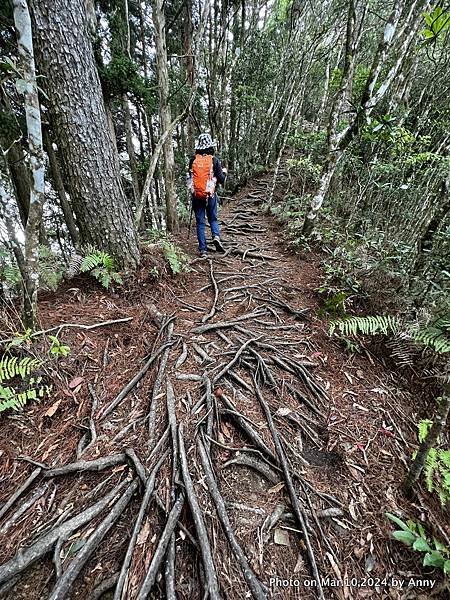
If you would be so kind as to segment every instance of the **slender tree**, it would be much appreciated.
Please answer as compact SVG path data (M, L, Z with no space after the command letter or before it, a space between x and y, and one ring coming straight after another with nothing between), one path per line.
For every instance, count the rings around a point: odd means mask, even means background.
M167 55L164 4L163 0L152 0L152 15L155 32L156 59L159 93L159 107L161 135L167 136L162 147L164 159L164 174L167 230L174 232L178 230L177 196L175 185L175 163L172 134L173 128L169 98L169 75Z
M31 21L28 6L26 0L14 0L13 5L15 25L18 33L18 46L22 79L17 80L16 86L19 92L24 94L25 111L28 137L29 153L29 162L31 173L30 198L25 230L24 270L22 274L24 293L24 322L26 327L33 328L36 322L37 304L37 295L39 284L39 236L45 196L44 175L44 159L41 120L35 64Z

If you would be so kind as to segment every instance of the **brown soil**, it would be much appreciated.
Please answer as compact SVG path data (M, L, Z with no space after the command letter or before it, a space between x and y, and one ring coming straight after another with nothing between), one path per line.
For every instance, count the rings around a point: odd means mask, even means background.
M50 530L94 503L121 481L130 481L136 474L129 461L98 472L82 471L43 479L45 469L81 460L88 461L134 448L148 475L162 451L152 457L151 449L167 428L167 380L174 385L177 424L182 423L188 466L206 525L222 597L233 599L250 597L242 571L228 544L206 483L197 445L200 438L209 449L213 469L236 536L254 572L273 598L319 598L299 521L285 515L267 532L266 523L280 504L292 513L284 477L272 464L273 481L254 468L226 461L251 456L265 464L252 443L225 408L224 399L233 403L273 453L275 448L269 425L252 386L254 375L270 408L288 460L296 494L308 519L308 534L320 576L328 579L323 588L324 599L390 598L400 600L432 597L432 591L406 586L410 577L435 579L435 590L443 584L438 572L421 568L416 554L390 539L391 526L383 514L388 511L419 518L437 527L440 509L435 500L422 492L411 502L402 495L401 483L416 440L416 424L425 402L405 389L396 373L369 352L349 355L328 333L327 321L317 316L320 307L316 291L321 277L320 257L312 252L299 258L286 249L280 229L259 207L271 179L263 175L222 209L224 243L230 251L224 256L211 252L208 260L192 259L190 272L172 279L167 273L156 283L149 275L156 254L146 254L140 272L122 288L107 292L83 276L40 298L40 314L42 329L65 323L91 324L130 317L130 321L87 330L65 328L58 337L71 348L71 356L47 362L46 375L54 383L51 398L28 404L22 412L2 416L0 439L1 470L0 501L5 502L40 463L44 469L29 488L0 521L2 564ZM70 599L88 598L97 585L120 570L143 495L142 485L112 528L92 554L71 588ZM187 530L176 529L175 587L178 598L204 598L205 581L198 536L187 500L179 519ZM123 598L136 598L165 525L165 516L153 499L142 524L128 574ZM51 552L23 572L4 598L33 600L48 597L57 582ZM174 316L169 358L159 386L157 377L161 356L112 412L105 414L112 401L158 348L167 341L170 327L164 319ZM72 534L59 548L64 571L105 517L105 511ZM166 445L170 450L158 473L156 488L164 505L170 511L174 456L169 435ZM207 324L231 321L260 309L260 314L221 329L195 333L214 303L213 277L218 286L217 305ZM214 386L214 393L204 398L206 376L212 381L248 340L253 340ZM195 253L194 241L182 231L177 241L190 256ZM149 598L166 597L164 575L158 577ZM83 451L80 440L84 434L89 443L90 424L95 425L96 440ZM153 444L149 444L148 416L154 395ZM49 347L42 337L32 350L41 356ZM16 511L35 494L36 499L22 515ZM339 517L321 516L321 510L340 509ZM177 468L175 493L185 489ZM185 363L175 366L185 346L188 354ZM406 580L403 590L389 584L393 580ZM449 526L435 534L450 536ZM349 585L332 585L347 578ZM94 395L99 404L92 412ZM433 597L447 597L444 590ZM188 380L192 374L204 380Z

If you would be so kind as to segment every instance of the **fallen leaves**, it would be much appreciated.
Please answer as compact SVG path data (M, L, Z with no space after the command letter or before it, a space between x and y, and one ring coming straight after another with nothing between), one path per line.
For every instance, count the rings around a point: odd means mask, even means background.
M77 393L81 387L84 381L84 377L78 376L74 378L69 382L68 386L71 391L72 389L74 393Z
M59 399L51 405L49 409L46 411L45 416L50 417L51 417L55 414L59 407L61 403L62 399Z
M289 535L288 532L280 528L276 528L274 531L274 544L290 547Z

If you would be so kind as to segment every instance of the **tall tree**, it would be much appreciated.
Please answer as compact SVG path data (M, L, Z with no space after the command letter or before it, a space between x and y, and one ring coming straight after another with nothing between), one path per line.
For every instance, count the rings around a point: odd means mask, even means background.
M41 120L35 64L31 21L28 6L26 0L13 0L14 20L19 37L18 46L22 79L17 80L16 87L24 95L25 111L28 137L29 153L29 162L31 173L30 198L25 230L24 268L22 274L24 293L24 318L25 326L33 328L36 322L37 302L37 295L39 283L39 236L45 196L44 175L44 159Z
M166 212L167 229L172 232L178 230L177 198L174 175L175 169L175 163L172 134L173 128L169 98L169 76L166 41L166 26L163 0L152 0L152 15L155 32L156 60L159 90L159 103L161 134L167 136L163 145Z
M66 177L66 184L80 231L81 242L91 244L110 253L121 267L135 267L139 260L139 249L137 232L134 226L131 208L122 188L117 151L109 133L108 121L88 30L89 25L83 0L56 0L50 5L42 0L32 0L31 4L36 43L36 56L39 72L43 75L42 86L48 98L48 107L50 119Z

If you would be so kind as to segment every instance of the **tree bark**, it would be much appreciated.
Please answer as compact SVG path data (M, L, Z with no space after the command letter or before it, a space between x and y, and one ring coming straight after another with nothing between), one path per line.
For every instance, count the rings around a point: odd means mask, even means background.
M126 137L126 143L129 160L129 166L131 175L134 198L137 205L140 197L140 185L138 175L138 167L135 152L133 141L133 132L130 109L128 99L126 94L123 94L122 100L122 104L124 115L124 121Z
M109 253L120 267L135 267L139 260L138 235L133 223L132 212L121 185L118 155L109 133L108 121L88 30L83 0L54 0L51 5L41 0L31 0L36 43L36 56L44 90L49 98L49 116L61 158L65 166L67 188L77 220L82 244L90 244Z
M18 43L22 79L17 81L16 86L19 92L23 93L24 98L29 150L30 155L29 162L31 175L30 198L28 216L25 228L25 247L24 254L26 275L23 279L24 295L24 323L26 328L34 328L37 315L37 295L39 284L39 238L45 195L45 187L44 182L45 166L43 150L41 119L37 85L31 22L28 6L26 0L13 0L14 21L19 36Z
M52 181L54 187L57 193L68 231L74 247L77 247L79 239L79 234L70 203L66 193L61 173L57 156L50 137L48 131L44 130L44 139L45 149L49 158L49 163Z
M191 91L194 85L194 62L192 40L193 35L192 12L192 0L186 0L184 7L185 7L183 37L184 65L185 63L186 76L187 82ZM192 114L189 114L187 120L187 145L189 152L193 151L195 140L195 124Z
M169 98L169 79L166 40L165 23L164 4L163 0L152 0L152 15L155 31L156 57L157 70L159 89L159 99L161 135L167 135L162 148L164 159L164 173L167 229L172 232L176 232L178 229L177 198L175 184L175 164L172 135L173 128Z

